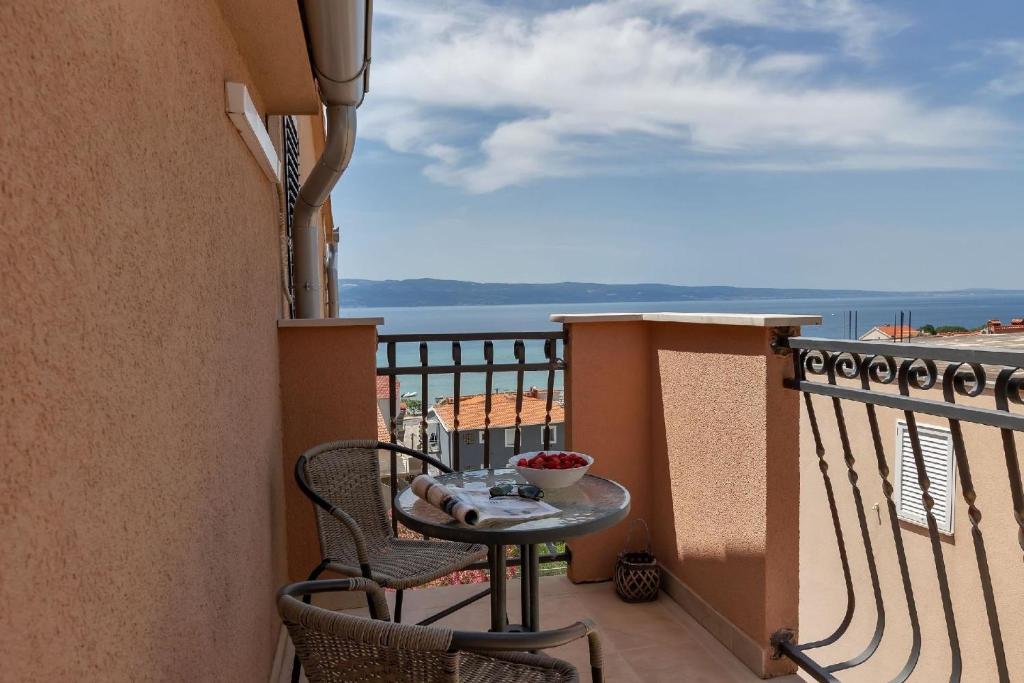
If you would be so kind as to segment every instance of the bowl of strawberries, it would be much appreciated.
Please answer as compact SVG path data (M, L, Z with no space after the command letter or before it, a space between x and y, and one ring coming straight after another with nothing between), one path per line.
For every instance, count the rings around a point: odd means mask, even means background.
M568 451L536 451L523 453L512 457L509 462L509 467L514 469L530 483L545 489L565 488L574 484L584 476L594 461L590 455Z

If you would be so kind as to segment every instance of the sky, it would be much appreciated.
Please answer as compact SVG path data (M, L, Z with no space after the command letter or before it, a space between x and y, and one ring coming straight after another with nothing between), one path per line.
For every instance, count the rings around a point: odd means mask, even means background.
M1009 0L965 3L960 0L631 0L480 2L473 0L375 0L370 91L359 110L356 152L331 201L341 233L341 277L377 279L429 277L495 282L661 282L670 284L885 289L1024 288L1024 2Z

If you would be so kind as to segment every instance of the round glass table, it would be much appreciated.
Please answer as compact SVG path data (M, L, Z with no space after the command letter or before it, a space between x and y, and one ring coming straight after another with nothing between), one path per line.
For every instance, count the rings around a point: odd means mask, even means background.
M559 510L559 514L539 519L480 527L462 525L419 498L407 487L394 499L394 511L398 520L407 527L429 537L487 545L489 549L491 631L518 630L539 631L539 544L583 536L610 527L626 517L630 508L630 494L623 486L613 481L587 474L578 483L566 488L545 490L544 501ZM438 482L447 486L488 489L494 485L507 483L526 484L525 480L513 469L493 469L450 473L436 476ZM520 547L522 626L508 626L506 615L506 546L515 545Z

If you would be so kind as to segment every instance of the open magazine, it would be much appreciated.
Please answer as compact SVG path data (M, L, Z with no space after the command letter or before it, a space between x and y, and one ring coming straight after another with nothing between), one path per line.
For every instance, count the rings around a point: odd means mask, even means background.
M428 475L418 475L412 483L412 490L420 499L416 504L425 508L418 511L425 516L432 517L444 522L451 518L468 526L488 526L503 523L513 523L548 517L558 514L559 510L547 503L513 495L491 498L488 488L467 488L444 486Z

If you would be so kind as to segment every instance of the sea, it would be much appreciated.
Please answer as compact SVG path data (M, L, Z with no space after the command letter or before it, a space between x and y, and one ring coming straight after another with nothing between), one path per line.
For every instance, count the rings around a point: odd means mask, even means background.
M783 313L821 315L822 325L803 328L803 335L830 338L854 338L876 325L892 324L902 311L905 319L916 327L926 324L977 327L994 318L1004 320L1024 316L1024 292L979 292L967 293L849 298L748 299L610 303L364 308L343 309L342 315L348 317L384 317L383 334L466 332L493 332L557 330L561 325L550 321L551 314L568 313L651 312ZM429 376L426 394L430 402L453 394L454 382L451 375ZM428 346L428 361L431 365L452 364L452 343L432 342ZM419 344L396 344L396 358L398 366L420 366ZM424 393L420 375L400 376L402 394L409 400L420 401ZM462 395L484 393L485 375L477 373L463 373L460 379ZM462 364L483 363L483 342L461 342ZM494 373L494 391L513 391L517 385L516 373ZM512 342L494 342L495 363L514 363ZM526 341L527 362L544 362L543 341ZM547 387L547 372L524 372L524 387ZM378 366L386 365L386 350L383 344L378 349ZM562 389L562 375L559 371L555 378L555 388ZM852 312L856 312L857 329L851 329Z

